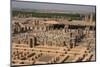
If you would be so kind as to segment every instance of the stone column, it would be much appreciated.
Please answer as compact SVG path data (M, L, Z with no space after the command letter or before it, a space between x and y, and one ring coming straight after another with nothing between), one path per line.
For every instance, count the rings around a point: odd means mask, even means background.
M36 44L37 40L36 37L29 37L28 42L30 48L34 48Z
M65 30L65 34L68 30L68 25L65 25L64 30Z
M90 14L90 23L94 22L93 21L93 14Z
M84 19L86 23L88 20L88 15L85 15L85 19Z

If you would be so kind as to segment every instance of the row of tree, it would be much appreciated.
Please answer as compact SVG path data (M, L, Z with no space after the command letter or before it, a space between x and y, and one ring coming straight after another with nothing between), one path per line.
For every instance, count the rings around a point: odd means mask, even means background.
M33 17L37 17L48 18L67 18L68 19L69 17L69 20L82 20L84 17L84 15L78 14L73 14L59 13L43 13L37 12L33 12L19 11L12 11L12 16L25 17L31 17L29 16ZM93 17L95 21L95 14Z

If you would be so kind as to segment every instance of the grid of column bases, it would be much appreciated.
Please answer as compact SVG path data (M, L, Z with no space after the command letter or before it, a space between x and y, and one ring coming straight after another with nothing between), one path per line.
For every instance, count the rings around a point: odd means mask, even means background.
M85 15L80 19L82 20L70 20L62 17L52 18L51 18L34 17L30 14L25 15L20 13L16 16L13 16L12 19L12 54L12 65L26 65L41 64L45 64L60 63L73 62L90 61L94 61L95 59L95 27L95 21L93 21L93 14Z

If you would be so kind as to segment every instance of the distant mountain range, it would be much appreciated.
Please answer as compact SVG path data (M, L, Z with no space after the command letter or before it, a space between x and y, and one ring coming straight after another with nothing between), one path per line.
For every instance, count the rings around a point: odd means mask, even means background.
M70 11L66 10L68 11L62 10L45 10L33 9L29 9L17 8L12 8L12 10L17 11L22 11L31 12L44 13L60 13L73 14L90 14L90 12L82 12L84 11L80 12L71 11L69 10Z

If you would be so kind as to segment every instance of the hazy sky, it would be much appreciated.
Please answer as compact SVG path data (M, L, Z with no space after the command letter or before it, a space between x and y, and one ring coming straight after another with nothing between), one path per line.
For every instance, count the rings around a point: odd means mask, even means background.
M54 10L59 11L70 12L83 13L95 13L95 6L90 6L82 5L78 5L64 4L60 4L46 3L32 2L22 2L16 1L12 1L12 8L16 8L27 9L31 9L44 10Z

